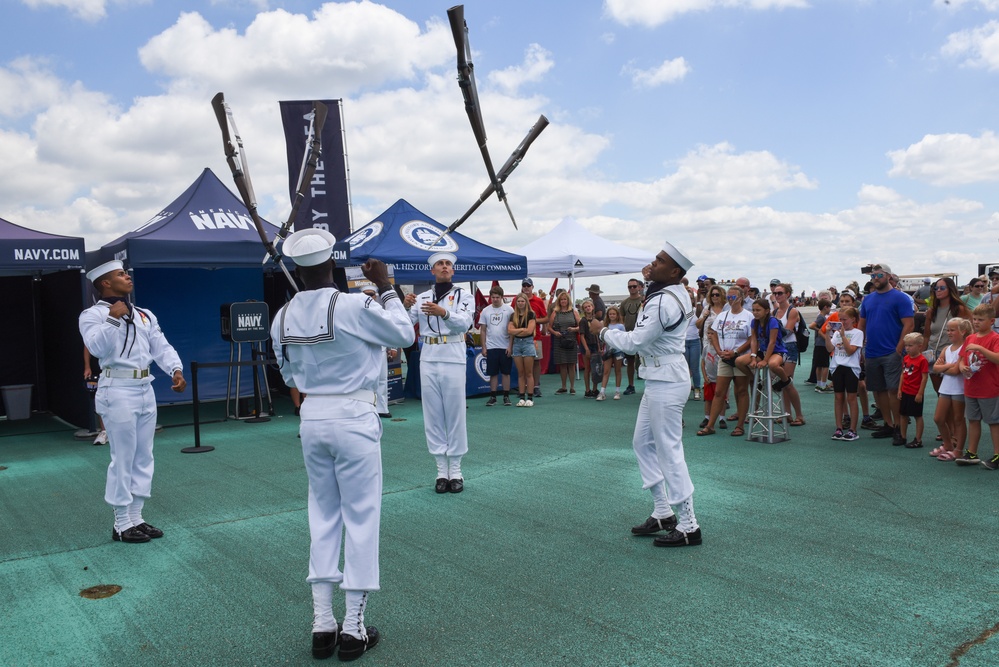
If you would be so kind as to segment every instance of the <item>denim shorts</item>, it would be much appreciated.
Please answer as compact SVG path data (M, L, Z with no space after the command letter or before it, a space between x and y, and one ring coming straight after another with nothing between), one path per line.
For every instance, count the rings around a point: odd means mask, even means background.
M536 358L534 340L533 338L520 338L514 337L511 357L525 357Z
M786 342L785 340L784 345L787 350L787 352L784 358L786 363L791 363L798 364L800 361L800 355L796 341Z

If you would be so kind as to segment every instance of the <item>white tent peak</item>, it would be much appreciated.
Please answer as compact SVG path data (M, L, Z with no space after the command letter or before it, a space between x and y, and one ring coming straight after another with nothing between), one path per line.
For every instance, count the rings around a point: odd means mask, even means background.
M655 253L612 242L591 232L572 218L565 218L548 233L515 252L527 256L528 275L542 277L576 277L639 273L652 259Z

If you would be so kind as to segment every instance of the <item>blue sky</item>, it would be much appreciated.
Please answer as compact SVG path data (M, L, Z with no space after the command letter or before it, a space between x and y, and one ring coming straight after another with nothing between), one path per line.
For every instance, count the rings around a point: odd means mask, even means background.
M494 162L501 163L541 112L553 121L506 185L521 229L515 233L496 200L485 203L461 231L509 251L527 245L568 216L611 240L652 250L667 237L696 260L694 272L723 277L746 275L763 286L775 275L807 290L857 280L860 265L883 260L901 274L956 272L966 281L980 262L999 262L999 138L995 135L999 68L999 0L611 0L568 3L508 0L465 3L485 121ZM0 53L0 218L47 231L84 236L92 248L143 224L208 166L230 184L209 100L220 89L237 112L263 214L280 221L289 209L278 99L343 97L356 228L401 197L445 223L459 216L484 187L485 177L454 79L454 49L446 22L447 5L418 0L369 3L113 0L3 0L5 34ZM624 277L604 279L605 290L623 294Z

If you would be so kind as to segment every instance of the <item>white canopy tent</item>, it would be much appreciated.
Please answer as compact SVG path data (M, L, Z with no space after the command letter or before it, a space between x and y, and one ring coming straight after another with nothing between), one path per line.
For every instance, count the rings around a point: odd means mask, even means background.
M651 260L656 253L611 242L589 231L571 218L566 218L547 234L515 252L527 257L528 275L539 277L582 277L639 273Z

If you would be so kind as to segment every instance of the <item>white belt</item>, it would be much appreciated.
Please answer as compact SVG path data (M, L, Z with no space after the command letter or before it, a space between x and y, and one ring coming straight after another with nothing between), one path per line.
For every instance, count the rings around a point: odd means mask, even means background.
M147 377L151 374L148 368L139 370L131 369L125 369L105 368L102 372L103 376L108 378L127 379L142 379Z
M660 367L662 363L685 360L684 354L674 353L673 354L657 355L650 355L648 356L640 355L643 365L655 367Z
M354 400L368 403L372 405L376 405L376 396L374 391L360 389L351 392L340 394L327 394L307 393L305 401L311 398L319 398L327 400Z
M452 334L454 335L434 337L436 336L421 336L423 343L432 345L437 344L443 344L464 343L465 338L463 334Z

